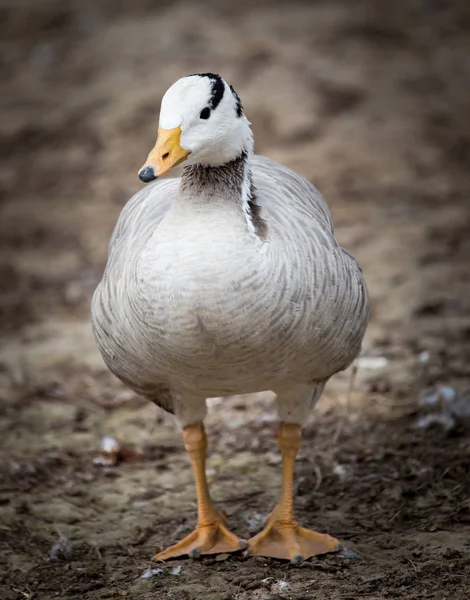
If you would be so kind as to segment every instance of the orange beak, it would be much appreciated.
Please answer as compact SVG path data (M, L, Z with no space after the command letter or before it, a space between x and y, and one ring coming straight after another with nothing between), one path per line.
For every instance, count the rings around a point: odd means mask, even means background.
M181 127L167 130L159 128L156 144L149 154L146 162L139 172L139 178L145 182L149 182L166 173L172 168L186 159L190 152L181 148L180 140L181 134Z

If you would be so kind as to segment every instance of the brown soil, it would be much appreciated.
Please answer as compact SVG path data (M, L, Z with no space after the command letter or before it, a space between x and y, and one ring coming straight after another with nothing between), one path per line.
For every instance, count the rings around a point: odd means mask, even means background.
M470 430L468 422L470 359L470 108L467 83L470 75L470 13L468 3L418 0L387 2L313 2L219 1L191 3L25 0L1 2L0 189L0 398L2 453L0 468L0 597L4 600L64 598L94 600L105 598L194 600L367 599L395 598L464 600L470 597ZM346 406L349 372L333 378L307 429L297 467L297 510L303 524L333 533L346 544L342 554L308 560L299 568L276 560L222 556L169 562L149 578L142 578L155 552L190 531L195 521L194 491L189 465L172 419L124 388L105 370L90 334L89 299L103 269L109 236L123 203L141 186L136 176L154 138L160 96L180 75L208 71L221 72L236 88L253 123L258 151L291 166L316 182L332 207L339 239L362 263L373 301L373 314L353 395ZM238 535L251 536L275 502L280 472L270 395L212 401L208 421L211 448L209 471L213 493ZM417 419L432 411L418 400L443 384L456 390L463 408L448 427L416 428ZM117 467L93 465L103 434L113 435L127 446Z

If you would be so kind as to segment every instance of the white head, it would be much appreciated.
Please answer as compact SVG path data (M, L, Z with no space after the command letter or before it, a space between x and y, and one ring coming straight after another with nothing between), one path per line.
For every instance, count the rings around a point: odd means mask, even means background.
M184 161L188 164L200 164L208 166L215 166L225 164L239 157L243 152L250 154L253 149L253 137L249 122L243 113L242 105L235 91L219 75L209 74L193 75L180 79L172 85L164 95L161 106L158 137L156 145L150 153L147 161L140 171L138 176L144 181L150 181L170 170L174 166Z

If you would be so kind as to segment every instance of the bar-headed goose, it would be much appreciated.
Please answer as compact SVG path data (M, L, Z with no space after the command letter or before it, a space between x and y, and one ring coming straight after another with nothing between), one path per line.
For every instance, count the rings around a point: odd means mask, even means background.
M139 173L142 182L155 181L136 194L124 208L111 239L106 270L93 298L92 313L95 336L106 364L124 383L176 416L194 469L198 506L198 525L189 536L155 556L161 560L185 554L192 556L246 549L247 553L300 561L305 558L338 549L336 538L303 528L294 520L293 503L294 464L301 438L301 429L331 375L349 366L359 353L368 320L368 297L361 270L355 260L335 242L329 208L314 186L291 170L263 157L253 155L253 134L236 92L218 75L209 73L186 76L171 86L162 99L157 143ZM206 398L264 391L275 391L280 421L278 439L283 461L280 499L261 532L246 543L231 532L211 500L205 474L206 437L203 424L206 413ZM157 179L181 162L184 168L181 177Z

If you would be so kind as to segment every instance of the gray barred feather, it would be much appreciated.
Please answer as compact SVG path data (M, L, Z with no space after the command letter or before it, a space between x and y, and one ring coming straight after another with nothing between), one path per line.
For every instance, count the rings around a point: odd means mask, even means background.
M329 376L348 367L358 354L367 324L369 309L367 291L359 264L335 240L330 212L320 193L306 179L264 157L252 156L250 162L258 212L266 225L263 237L247 225L247 216L241 200L239 168L231 179L226 170L220 178L213 174L205 181L194 166L186 168L182 178L158 180L140 191L125 205L111 239L107 267L91 303L94 332L106 364L123 382L171 412L172 398L222 396L269 390L287 390L298 385L318 385L309 402L313 405Z

